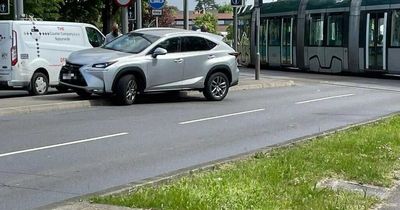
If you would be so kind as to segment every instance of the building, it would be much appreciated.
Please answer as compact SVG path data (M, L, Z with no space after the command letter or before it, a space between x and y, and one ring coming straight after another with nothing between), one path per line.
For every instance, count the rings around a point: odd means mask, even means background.
M226 30L228 26L233 24L233 14L231 13L221 13L213 12L213 13L217 18L218 21L217 26L217 32L224 34L225 34ZM184 26L184 20L183 11L179 11L176 15L174 25L174 27L181 28L185 27ZM192 11L189 11L189 26L191 29L194 23L194 19L204 14L198 13L196 13Z

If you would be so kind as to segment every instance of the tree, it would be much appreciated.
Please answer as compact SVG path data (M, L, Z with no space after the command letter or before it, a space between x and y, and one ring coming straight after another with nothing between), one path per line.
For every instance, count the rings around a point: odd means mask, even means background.
M102 13L101 14L103 5L104 7L103 0L63 0L65 1L61 4L60 15L61 15L60 20L64 21L75 22L81 22L90 23L95 25L100 26L99 20Z
M233 34L234 30L233 32L233 25L232 24L230 25L226 28L227 34L226 39L229 40L233 40L233 36L234 38Z
M173 6L165 6L163 9L163 14L159 19L159 26L162 27L171 27L171 26L175 21L176 10L177 8Z
M195 25L201 28L202 27L206 27L208 31L208 32L212 33L216 33L217 27L217 19L214 14L210 13L206 13L202 15L197 17L194 21Z
M233 8L232 6L228 4L226 4L218 6L218 13L233 13Z
M25 0L24 7L24 13L28 16L26 17L33 16L36 18L40 18L44 20L57 20L60 16L59 11L61 6L60 4L64 1L62 0ZM0 19L13 19L14 16L13 12L14 10L13 1L11 1L11 13L13 14L6 16L1 16Z
M215 0L196 0L197 4L196 3L195 11L204 12L212 10L218 9L218 5L215 2Z
M63 0L25 0L24 11L25 9L24 13L27 15L33 15L34 17L41 18L44 20L58 20L60 16L59 11Z

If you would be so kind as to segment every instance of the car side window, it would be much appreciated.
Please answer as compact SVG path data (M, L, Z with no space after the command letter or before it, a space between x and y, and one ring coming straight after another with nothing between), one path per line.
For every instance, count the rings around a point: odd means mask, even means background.
M156 48L160 47L166 49L168 53L173 53L180 52L180 38L172 38L164 41L157 45L153 50L153 52Z
M209 40L199 37L184 37L183 40L182 52L202 51L205 51L210 50L216 46L217 44Z
M89 42L93 47L98 47L102 46L105 40L105 38L95 29L90 27L86 27L87 34Z

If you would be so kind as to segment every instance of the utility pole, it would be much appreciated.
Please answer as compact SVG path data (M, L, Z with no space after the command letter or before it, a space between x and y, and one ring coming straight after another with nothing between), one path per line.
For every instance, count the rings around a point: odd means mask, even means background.
M122 34L124 34L128 33L129 24L128 21L128 7L121 7L121 18L122 30Z
M141 29L142 27L142 0L136 0L136 29Z
M255 13L256 17L255 26L256 39L255 46L256 54L255 73L255 78L256 80L260 80L260 70L261 66L260 61L260 5L260 0L255 0L254 4L255 8Z
M24 0L18 0L17 9L18 7L18 20L19 20L23 19L25 15L24 14Z
M18 20L18 1L20 0L14 0L14 20Z
M238 16L237 11L238 13L237 7L233 7L233 19L234 17L233 26L233 47L235 51L238 51Z
M183 0L184 17L184 29L189 30L189 13L188 4L188 0Z

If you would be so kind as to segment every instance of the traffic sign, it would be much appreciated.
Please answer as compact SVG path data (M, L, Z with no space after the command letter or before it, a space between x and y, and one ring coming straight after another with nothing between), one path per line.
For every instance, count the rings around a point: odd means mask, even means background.
M136 18L136 9L135 5L132 4L128 6L128 19L131 20L135 20Z
M155 16L162 16L162 10L152 10L152 15Z
M149 0L150 7L154 10L159 10L163 8L165 4L165 0Z
M236 7L240 7L244 6L244 0L231 0L231 6Z
M0 15L9 15L10 13L10 0L0 0Z
M118 5L122 7L126 7L131 4L132 0L115 0L115 1Z

